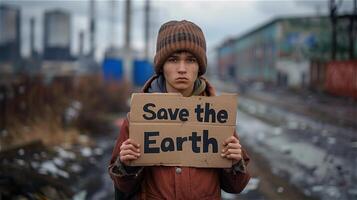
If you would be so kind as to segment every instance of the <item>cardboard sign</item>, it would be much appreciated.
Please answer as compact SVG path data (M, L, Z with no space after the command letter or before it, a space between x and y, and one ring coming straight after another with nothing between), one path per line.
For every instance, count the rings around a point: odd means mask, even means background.
M148 166L155 165L178 166L224 168L231 167L232 161L220 156L223 146L222 142L234 133L236 123L237 101L237 95L233 94L225 94L220 96L208 97L201 96L183 97L182 95L173 93L133 93L131 101L131 109L129 119L129 137L140 144L140 148L141 156L135 161L131 162L131 166Z

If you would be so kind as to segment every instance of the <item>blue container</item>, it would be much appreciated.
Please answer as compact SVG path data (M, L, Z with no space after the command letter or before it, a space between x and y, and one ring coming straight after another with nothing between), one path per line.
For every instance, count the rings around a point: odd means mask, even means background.
M103 62L103 71L104 79L107 81L119 81L123 79L123 72L124 74L123 67L123 62L121 59L113 58L105 58Z
M136 86L143 86L148 79L154 74L154 70L152 64L147 60L134 60L133 77L133 81Z

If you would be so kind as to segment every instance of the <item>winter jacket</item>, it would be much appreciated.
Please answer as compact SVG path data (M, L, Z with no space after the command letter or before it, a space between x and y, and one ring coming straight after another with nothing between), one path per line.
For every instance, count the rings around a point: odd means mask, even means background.
M124 121L114 148L108 170L116 188L130 196L134 199L180 199L184 200L195 199L221 199L221 189L230 193L240 193L249 181L250 177L246 167L249 161L249 157L244 149L242 149L243 155L243 159L230 169L208 168L180 167L164 166L134 167L124 166L120 161L119 157L120 147L123 142L128 139L129 133L129 122L127 118ZM195 83L193 95L210 96L216 95L214 89L206 79L200 77ZM143 86L143 92L166 92L163 76L154 76Z

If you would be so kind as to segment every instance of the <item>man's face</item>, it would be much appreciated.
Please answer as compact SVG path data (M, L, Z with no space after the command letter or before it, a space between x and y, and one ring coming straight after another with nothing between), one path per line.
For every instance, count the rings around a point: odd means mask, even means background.
M181 52L173 54L168 58L164 64L163 69L163 73L166 80L166 84L168 92L192 92L194 83L198 76L198 72L199 68L197 60L191 53L187 52Z

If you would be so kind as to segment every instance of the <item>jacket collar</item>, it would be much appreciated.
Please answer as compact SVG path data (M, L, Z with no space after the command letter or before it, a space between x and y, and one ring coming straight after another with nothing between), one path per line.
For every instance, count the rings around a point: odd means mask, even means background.
M156 92L161 93L165 93L167 92L165 84L165 80L163 76L159 74L155 74L145 83L142 89L143 94L144 93L152 93ZM194 90L192 95L194 95L215 96L216 94L214 87L210 84L206 78L202 76L201 76L195 81L195 85Z

